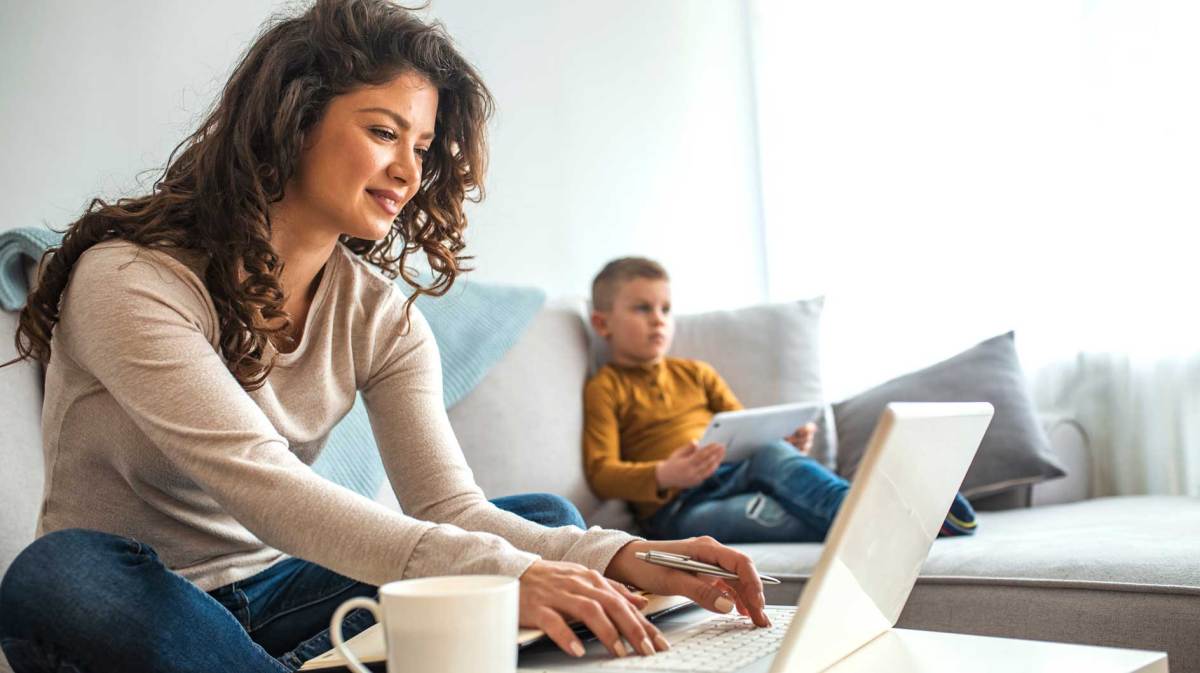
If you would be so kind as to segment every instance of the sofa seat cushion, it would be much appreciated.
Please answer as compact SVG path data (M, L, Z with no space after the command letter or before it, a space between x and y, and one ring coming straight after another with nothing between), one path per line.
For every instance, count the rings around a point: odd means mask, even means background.
M976 536L937 539L923 568L922 577L958 577L1077 581L1200 588L1200 498L1161 496L1128 496L1095 499L1059 505L979 513L980 526ZM808 577L820 556L820 544L756 544L739 546L751 554L762 573Z
M1162 651L1169 653L1171 673L1200 673L1200 523L1200 497L1128 496L979 514L980 530L972 537L937 539L897 625L907 628ZM822 550L819 544L760 544L737 546L753 557L760 571L782 578L783 584L767 588L768 603L788 604L796 601Z

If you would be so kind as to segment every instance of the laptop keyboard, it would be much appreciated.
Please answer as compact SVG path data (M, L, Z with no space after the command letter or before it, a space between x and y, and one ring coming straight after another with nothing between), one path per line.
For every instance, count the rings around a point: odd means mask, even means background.
M736 670L778 650L795 613L795 608L767 608L766 612L772 624L771 628L757 628L746 618L736 615L720 615L675 634L671 637L671 649L648 657L638 656L611 659L600 665L604 668L668 671L728 672Z

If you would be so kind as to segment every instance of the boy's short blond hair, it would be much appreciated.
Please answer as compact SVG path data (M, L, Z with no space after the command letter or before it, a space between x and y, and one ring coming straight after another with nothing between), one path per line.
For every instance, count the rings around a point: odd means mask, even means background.
M669 281L669 277L664 267L656 261L641 257L624 257L613 260L606 264L593 280L592 287L592 301L593 309L599 311L610 311L616 295L622 285L636 278Z

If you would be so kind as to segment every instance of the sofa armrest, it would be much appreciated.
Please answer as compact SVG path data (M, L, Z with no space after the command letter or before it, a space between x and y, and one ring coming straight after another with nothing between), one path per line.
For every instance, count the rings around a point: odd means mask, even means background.
M1057 414L1044 414L1039 416L1050 439L1053 452L1067 473L1065 477L1036 484L1032 490L1032 506L1038 506L1074 502L1088 499L1091 495L1092 463L1088 436L1080 424L1071 417Z

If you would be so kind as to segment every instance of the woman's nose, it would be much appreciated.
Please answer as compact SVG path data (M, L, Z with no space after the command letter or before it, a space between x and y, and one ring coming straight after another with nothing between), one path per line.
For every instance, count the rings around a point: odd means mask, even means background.
M389 166L388 173L390 177L406 185L414 184L419 180L420 172L420 168L416 159L411 155L406 157L403 154L396 157Z

